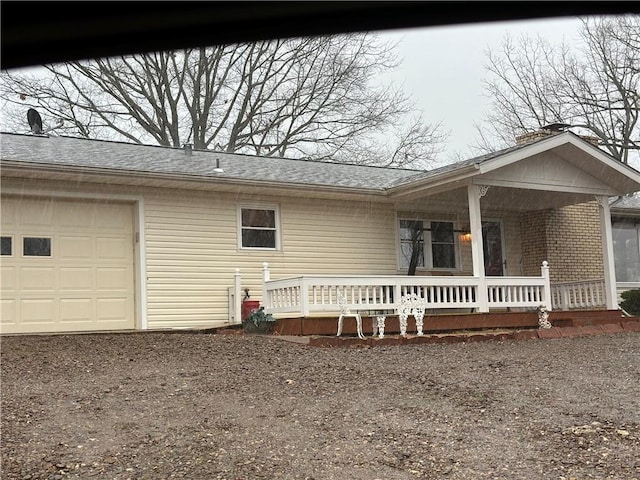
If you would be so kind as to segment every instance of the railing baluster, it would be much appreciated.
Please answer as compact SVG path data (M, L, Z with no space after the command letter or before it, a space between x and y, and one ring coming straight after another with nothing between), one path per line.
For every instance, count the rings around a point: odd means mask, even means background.
M312 315L317 312L339 311L336 292L342 290L350 303L349 307L364 309L394 309L404 294L414 294L424 299L430 308L444 309L461 308L477 308L479 279L472 277L408 277L404 276L374 277L355 277L306 276L287 279L265 281L263 295L266 305L277 313L294 312L303 305L307 305ZM540 277L486 277L486 296L491 308L518 307L533 308L550 301L553 308L591 308L604 305L605 294L603 280L558 283L550 287L544 275Z

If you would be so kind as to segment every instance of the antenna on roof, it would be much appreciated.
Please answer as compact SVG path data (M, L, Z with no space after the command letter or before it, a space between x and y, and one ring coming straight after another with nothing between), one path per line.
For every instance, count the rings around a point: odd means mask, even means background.
M34 108L29 108L27 112L27 118L31 131L35 134L40 135L44 133L42 124L42 120L40 115Z
M46 130L43 129L42 119L38 111L33 108L29 108L27 112L27 120L29 124L31 130L33 134L39 135L43 135L53 130L62 126L63 122L62 118L58 118L56 126L50 128Z

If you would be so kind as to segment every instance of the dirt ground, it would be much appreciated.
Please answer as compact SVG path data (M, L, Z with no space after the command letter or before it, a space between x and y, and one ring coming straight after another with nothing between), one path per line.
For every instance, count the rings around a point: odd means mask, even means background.
M391 346L368 348L319 348L292 343L270 336L173 333L103 334L5 337L1 339L1 478L6 479L301 479L379 480L408 479L490 479L529 480L640 479L640 333L542 340Z

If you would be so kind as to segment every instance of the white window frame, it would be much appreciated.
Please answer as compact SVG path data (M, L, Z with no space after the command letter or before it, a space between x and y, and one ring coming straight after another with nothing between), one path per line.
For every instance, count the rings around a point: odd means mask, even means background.
M461 270L460 253L460 242L456 232L459 221L449 218L436 218L429 216L420 216L398 215L396 223L397 229L397 263L399 271L407 270L408 265L402 265L403 257L401 248L402 244L400 221L421 221L425 229L423 233L424 245L423 257L425 261L425 266L417 266L416 271L425 272L429 271L438 272L458 272ZM433 266L432 249L432 238L430 229L432 222L447 223L451 223L454 231L454 240L453 245L455 266L445 268Z
M243 204L237 206L237 245L239 250L252 251L281 251L281 236L280 213L279 205L267 204ZM275 247L255 247L243 246L242 241L243 238L242 211L246 209L261 210L269 210L274 211L274 219L275 225L274 229L275 233Z
M23 234L21 237L20 247L21 251L21 258L27 258L31 259L38 258L45 259L54 257L54 240L53 235L33 234ZM24 249L24 242L26 238L44 238L49 239L50 245L50 255L26 255Z
M612 216L612 230L616 230L619 226L620 223L628 225L630 228L623 228L626 230L635 231L638 250L634 251L640 258L640 222L635 217L621 216ZM619 262L615 262L614 268L616 272L616 282L621 283L634 284L638 283L640 279L634 280L622 280L617 278L617 270L622 267ZM613 246L614 250L614 257L616 257L616 248L620 248L614 244Z
M0 235L2 237L9 238L11 241L11 254L9 255L1 255L1 257L8 258L14 257L15 256L15 252L16 246L14 235Z

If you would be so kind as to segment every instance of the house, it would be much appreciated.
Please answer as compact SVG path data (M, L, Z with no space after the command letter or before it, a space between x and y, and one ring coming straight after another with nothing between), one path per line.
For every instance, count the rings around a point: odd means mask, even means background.
M278 313L267 283L314 276L405 279L414 247L410 235L418 228L424 233L417 241L415 281L448 283L471 291L464 304L480 311L510 304L509 282L520 285L529 277L546 299L552 298L547 283L566 289L579 284L585 291L597 283L602 308L617 310L610 200L640 190L640 174L571 132L563 132L431 171L408 170L256 156L41 135L1 134L1 334L24 333L219 327L238 320L238 284ZM528 291L517 305L529 308L541 299ZM487 300L486 286L495 284L500 298ZM308 308L307 299L298 300Z

